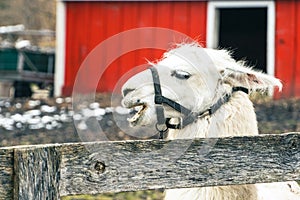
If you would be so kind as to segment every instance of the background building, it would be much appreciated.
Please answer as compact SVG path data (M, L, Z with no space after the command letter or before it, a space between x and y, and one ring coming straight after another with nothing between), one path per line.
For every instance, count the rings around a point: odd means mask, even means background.
M282 93L274 95L278 97L289 97L300 96L300 41L297 37L300 33L300 8L300 2L295 0L257 1L98 1L62 0L57 2L57 38L55 90L55 95L70 95L80 66L88 54L101 42L114 35L127 30L145 27L159 27L166 28L181 32L201 42L203 46L217 48L228 48L234 51L234 57L238 59L246 59L249 64L255 65L258 69L275 76L282 80L284 87ZM145 58L151 61L160 57L163 51L146 49L128 53L112 63L108 70L101 77L97 91L102 92L111 92L122 75L135 66L146 63ZM86 83L92 77L87 74Z

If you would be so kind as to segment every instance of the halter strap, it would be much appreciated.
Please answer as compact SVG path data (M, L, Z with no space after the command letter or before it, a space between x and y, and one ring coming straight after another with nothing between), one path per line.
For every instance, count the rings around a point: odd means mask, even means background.
M159 76L156 68L154 67L152 67L148 69L150 69L152 73L152 77L153 79L155 96L154 99L155 104L157 104L162 105L163 103L166 104L171 107L177 111L182 113L186 115L190 114L192 111L189 109L170 99L162 95L161 86Z
M161 86L159 76L156 67L150 67L149 69L151 70L154 86L154 95L155 93L154 100L157 118L156 128L159 132L159 139L163 139L165 138L169 128L172 129L182 129L188 125L203 117L214 114L222 105L228 102L234 92L241 91L247 94L250 93L248 89L244 87L233 87L231 94L226 94L208 109L204 111L198 113L191 110L180 104L162 95ZM182 118L179 118L180 123L176 124L171 124L170 121L173 118L165 118L163 104L165 104L177 111L181 113L186 117Z

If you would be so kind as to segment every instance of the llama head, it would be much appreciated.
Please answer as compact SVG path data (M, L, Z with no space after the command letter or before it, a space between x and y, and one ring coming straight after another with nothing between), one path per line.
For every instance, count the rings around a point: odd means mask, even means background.
M277 86L281 87L280 81L275 78L253 70L244 66L242 62L237 62L230 56L228 52L221 50L206 49L201 47L197 44L179 44L176 48L172 49L164 54L163 58L155 63L149 63L149 65L157 69L161 85L162 95L184 106L190 110L196 112L200 112L207 109L216 102L224 95L231 92L232 87L245 87L251 90L270 88L272 86ZM136 109L136 114L128 120L132 126L139 125L152 125L156 123L156 113L154 99L155 94L152 74L150 70L145 70L131 77L122 87L123 98L122 102L123 106ZM164 104L165 113L166 117L173 118L182 117L183 114Z

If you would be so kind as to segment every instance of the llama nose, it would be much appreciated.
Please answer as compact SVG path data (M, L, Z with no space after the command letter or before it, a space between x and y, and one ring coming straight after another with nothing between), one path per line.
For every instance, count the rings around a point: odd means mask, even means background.
M134 89L126 88L121 92L123 93L123 97L124 97L129 93L133 91L134 91Z

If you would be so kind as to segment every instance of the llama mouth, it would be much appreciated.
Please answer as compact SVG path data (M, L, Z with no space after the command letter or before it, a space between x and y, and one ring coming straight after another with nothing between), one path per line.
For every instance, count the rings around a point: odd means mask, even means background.
M131 112L129 113L133 114L133 116L129 118L127 118L127 120L130 124L132 126L136 126L142 119L144 115L145 111L147 107L145 104L137 104L139 105L134 105L129 108L131 108Z

